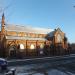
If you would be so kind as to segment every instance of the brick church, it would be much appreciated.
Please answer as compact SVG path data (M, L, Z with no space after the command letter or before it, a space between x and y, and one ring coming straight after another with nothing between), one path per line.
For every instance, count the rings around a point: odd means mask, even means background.
M19 55L25 56L28 55L32 56L30 55L37 55L38 50L39 52L39 54L44 54L44 52L45 50L46 52L46 48L44 51L44 48L46 46L48 46L49 49L52 45L56 47L59 45L62 45L60 46L64 49L67 49L68 45L67 46L67 42L66 38L67 39L64 32L61 31L60 28L54 29L55 30L43 28L39 28L27 26L16 25L8 24L5 23L5 18L3 13L2 18L1 24L0 39L0 46L1 50L0 48L0 53L6 56L7 57Z

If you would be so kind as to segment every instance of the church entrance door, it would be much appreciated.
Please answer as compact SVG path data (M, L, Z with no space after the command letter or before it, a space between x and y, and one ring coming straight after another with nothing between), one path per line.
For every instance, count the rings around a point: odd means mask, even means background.
M9 51L9 56L12 58L16 57L16 50L17 50L16 46L10 46Z

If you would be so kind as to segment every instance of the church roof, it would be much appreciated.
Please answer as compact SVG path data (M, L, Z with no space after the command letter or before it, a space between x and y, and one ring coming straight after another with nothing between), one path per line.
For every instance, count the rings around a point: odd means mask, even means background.
M41 28L33 27L29 26L25 25L27 26L15 25L7 24L6 26L5 24L5 29L6 31L10 31L23 32L30 32L40 34L47 34L53 31L53 29Z
M54 35L57 31L62 32L60 28L56 28L55 30L50 32L49 34L48 32L48 37L53 37Z
M6 36L6 39L11 40L11 39L14 40L37 40L46 41L46 39L44 38L35 38L25 37L13 36Z
M54 32L56 31L53 31L49 33L48 34L49 37L53 37L54 36Z

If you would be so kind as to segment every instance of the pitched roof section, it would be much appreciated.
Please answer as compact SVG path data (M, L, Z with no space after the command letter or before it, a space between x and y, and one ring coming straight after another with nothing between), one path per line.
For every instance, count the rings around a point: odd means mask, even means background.
M53 29L40 28L33 27L29 26L23 26L17 25L13 25L9 24L11 25L5 25L5 29L6 31L10 31L23 32L28 32L40 34L47 34L53 31Z
M37 40L46 41L46 39L44 38L35 38L25 37L13 36L6 36L6 39L11 40L11 39L14 40Z
M59 28L55 29L55 30L50 32L49 34L48 32L48 37L53 37L54 35L57 31L62 32L60 29L61 28Z
M56 31L53 31L49 33L48 36L49 37L53 37L54 36L54 32Z

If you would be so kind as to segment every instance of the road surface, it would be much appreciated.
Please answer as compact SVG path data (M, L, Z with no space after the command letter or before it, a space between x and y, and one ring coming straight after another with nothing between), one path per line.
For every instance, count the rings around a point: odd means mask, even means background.
M58 57L60 56L52 57L48 57L40 58L28 59L24 60L26 59L22 60L15 60L9 61L9 65L11 63L11 67L10 65L9 68L16 68L16 75L75 75L75 55L69 55L71 56L67 55L69 56L65 56L61 57L63 56ZM13 64L11 62L15 62L14 61L17 63ZM14 65L16 66L13 66Z
M17 59L10 60L8 61L9 67L8 65L8 69L15 68L16 70L15 75L75 75L75 55L69 55L71 56L68 55L66 56L61 56L47 57L40 58L26 59L21 59L15 60ZM1 73L0 75L5 75L5 73Z

